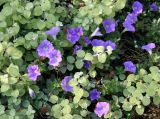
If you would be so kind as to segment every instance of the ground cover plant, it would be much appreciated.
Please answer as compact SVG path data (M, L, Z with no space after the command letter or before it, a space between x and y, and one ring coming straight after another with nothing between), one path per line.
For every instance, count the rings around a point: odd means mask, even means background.
M146 119L152 118L156 119L160 118L160 111L159 107L160 103L160 9L159 11L160 2L151 0L129 0L131 1L123 0L0 0L0 119L137 119L141 118Z

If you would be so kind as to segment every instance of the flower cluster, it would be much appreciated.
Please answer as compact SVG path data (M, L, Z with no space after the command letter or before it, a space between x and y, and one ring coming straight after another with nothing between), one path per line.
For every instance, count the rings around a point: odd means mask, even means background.
M123 21L123 26L127 32L128 31L135 32L135 29L134 24L135 24L137 20L137 16L141 13L142 13L143 9L143 6L140 2L136 1L135 1L132 6L132 8L133 12L128 14L124 22Z
M55 49L52 44L51 42L46 39L44 40L38 45L37 49L37 53L39 57L45 58L49 58L49 65L53 66L55 67L59 65L62 60L62 56L60 51ZM28 69L28 73L29 79L34 80L32 81L36 81L38 76L41 75L40 71L38 67L38 65L32 65L34 66L29 66ZM59 33L60 29L59 27L54 27L52 28L44 33L46 33L46 34L51 36L55 38L57 37L55 36Z

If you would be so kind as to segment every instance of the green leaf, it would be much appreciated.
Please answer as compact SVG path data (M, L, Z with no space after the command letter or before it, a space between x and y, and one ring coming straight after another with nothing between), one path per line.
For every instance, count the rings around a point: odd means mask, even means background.
M67 58L67 62L71 63L71 64L75 62L75 58L72 56L68 56Z
M78 104L82 107L80 108L86 109L88 109L86 108L90 105L90 101L89 100L81 99Z
M36 6L34 9L33 13L35 16L39 16L42 15L43 11L41 7L42 6Z
M13 59L20 59L22 56L23 55L21 51L16 48L12 46L10 46L7 50L7 54L11 56Z
M105 50L103 46L95 46L97 47L93 47L93 51L96 53L101 53L105 51L103 50Z
M50 10L51 6L51 4L49 0L41 0L41 7L43 11L45 11Z
M94 70L90 70L89 73L89 75L93 78L95 78L97 74L98 73Z
M91 53L86 53L84 59L90 61L94 60L93 59L93 57Z
M98 57L98 61L101 63L105 63L107 57L106 53L101 53L103 54L99 54Z
M60 105L63 107L64 107L69 104L69 100L67 99L65 99L61 101Z
M140 115L142 115L144 112L144 107L139 105L137 107L136 105L136 109L135 107L137 113Z
M83 58L85 55L85 51L81 50L78 50L77 52L77 56L81 58Z
M4 114L5 108L3 105L0 105L0 115L3 114Z
M142 102L144 106L148 106L150 103L150 97L145 96L145 97L142 98Z
M77 68L77 69L81 69L83 67L84 63L82 60L77 60L75 63L75 64Z
M119 76L120 80L125 80L126 76L127 75L121 74Z
M8 75L6 74L1 76L0 75L0 79L1 83L6 84L8 84L9 80L8 82Z
M15 65L11 64L10 65L7 69L7 71L11 76L15 77L19 77L20 73L19 75L19 67Z
M155 105L159 105L160 103L160 96L154 96L153 99L153 101Z
M11 93L12 96L14 97L18 97L19 95L19 91L17 90L13 90Z
M65 105L63 109L62 110L63 114L65 115L70 113L71 111L71 107L69 105Z
M127 88L127 89L129 92L134 94L134 93L136 89L134 88L136 87L130 86L128 87Z
M3 46L1 42L0 45L0 54L3 50Z
M80 113L83 117L86 117L88 113L86 110L81 110Z
M81 119L83 118L79 115L75 114L73 115L73 119Z
M7 16L11 15L13 11L12 7L8 6L7 6L3 8L2 11L3 15Z
M10 88L10 86L5 84L1 85L1 92L5 92L9 90Z
M130 102L124 102L122 107L124 107L122 108L126 111L131 111L133 106L132 105Z
M70 71L72 71L74 67L72 64L67 64L67 69Z
M37 26L39 30L40 30L44 29L46 25L44 21L40 20L37 22Z
M58 97L56 95L52 95L49 100L52 104L54 104L58 102Z
M34 6L32 2L27 2L29 3L26 3L25 9L27 10L31 10Z

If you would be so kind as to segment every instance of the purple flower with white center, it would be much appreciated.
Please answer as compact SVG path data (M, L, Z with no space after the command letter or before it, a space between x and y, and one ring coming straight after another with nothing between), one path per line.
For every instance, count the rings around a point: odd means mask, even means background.
M38 65L32 65L27 68L28 72L28 76L30 80L35 81L37 80L37 77L41 75Z
M109 55L113 53L111 52L116 49L116 44L110 40L106 41L105 44L106 46L107 52Z
M28 88L29 93L30 97L34 99L36 96L34 91L30 88Z
M104 20L102 24L103 24L104 30L105 28L106 33L110 33L115 31L116 23L115 21L110 19L105 19L107 20Z
M90 62L92 61L84 60L84 68L89 69L92 63Z
M61 83L61 86L63 90L67 92L71 92L73 89L73 87L69 85L69 81L73 78L70 76L65 76Z
M150 53L148 54L152 54L152 48L153 50L156 46L155 43L149 43L149 44L142 46L142 49L147 51L148 52Z
M53 50L49 55L49 65L51 65L55 67L59 65L62 60L62 56L60 51L58 50Z
M87 45L91 44L91 39L90 41L89 37L86 37L85 35L84 40L86 44Z
M138 15L138 14L142 13L143 9L143 5L138 1L135 1L132 6L133 12Z
M103 117L101 116L105 115L109 113L109 107L110 109L109 103L105 102L98 102L96 105L96 107L94 111L96 115L97 113L98 117Z
M123 21L123 26L127 32L128 31L135 32L135 27L131 24L129 22L125 21L124 23Z
M60 31L60 27L52 27L52 28L46 31L45 34L53 37L54 38L56 38L57 35Z
M75 44L80 38L83 34L83 30L82 27L79 27L75 28L71 28L67 30L67 39L73 44Z
M104 46L105 48L105 42L103 40L93 39L91 43L93 47L94 46Z
M109 40L108 41L107 40L105 44L107 48L109 45L112 49L113 50L117 49L116 48L116 45L113 41Z
M98 91L96 90L98 89L93 89L90 93L90 97L91 101L96 100L98 100L100 98L100 94L102 94Z
M100 29L98 26L93 33L92 32L91 37L96 36L102 36L102 32L101 34Z
M74 48L74 54L76 54L78 50L82 50L82 46L80 45L75 45Z
M127 61L123 63L124 67L125 67L125 71L128 71L134 73L136 72L136 68L135 63L134 65L132 61Z
M49 53L53 51L54 49L54 48L51 42L45 39L45 40L42 41L37 48L37 52L40 57L49 57Z
M159 9L156 3L152 3L150 6L151 11L154 11L155 12L159 10Z

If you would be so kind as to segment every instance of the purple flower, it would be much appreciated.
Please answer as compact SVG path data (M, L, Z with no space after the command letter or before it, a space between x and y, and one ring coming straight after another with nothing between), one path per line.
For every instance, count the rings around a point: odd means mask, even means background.
M36 96L34 91L30 88L28 88L29 94L31 98L35 98Z
M108 112L109 114L109 107L110 109L109 103L105 102L98 102L96 105L96 107L94 111L96 115L97 114L99 117L103 117L102 116L107 114Z
M90 93L90 97L91 101L96 100L98 100L100 98L100 94L102 94L98 91L96 90L98 89L93 89Z
M126 22L130 22L128 23L132 24L136 23L137 19L137 15L133 13L129 13L126 18L125 21Z
M123 64L125 68L125 71L128 71L134 73L136 72L136 66L132 63L134 62L128 61L124 62Z
M92 63L90 62L92 61L84 60L84 68L89 69Z
M75 45L74 48L74 54L76 54L78 50L82 50L82 46L80 45Z
M91 43L93 47L94 46L104 46L105 48L105 42L103 40L93 39Z
M89 37L86 37L85 35L84 40L87 45L91 44L91 39L90 41Z
M40 57L49 57L49 53L53 51L54 49L54 48L51 42L45 39L45 40L42 41L37 48L37 52Z
M67 32L67 39L73 44L74 44L81 38L79 37L83 35L83 31L82 27L78 27L76 28L71 28L67 30L68 34Z
M58 50L53 50L49 55L49 65L51 65L55 67L59 65L62 60L62 56L60 51Z
M153 50L156 46L155 47L155 43L150 43L141 47L143 48L141 49L145 50L151 54L152 54L152 48Z
M110 40L109 40L105 42L106 47L110 46L112 49L113 50L117 49L116 48L116 44Z
M31 65L33 66L29 66L27 69L28 71L28 75L29 79L34 80L32 81L36 81L38 76L41 75L40 71L38 67L38 65Z
M151 11L155 11L155 12L159 10L159 9L156 3L152 3L150 6Z
M143 9L143 5L138 1L135 1L132 6L133 12L138 15L138 14L142 13Z
M63 90L67 92L71 92L73 89L73 87L69 85L69 81L73 78L70 76L65 76L61 83L61 86Z
M115 31L116 23L115 21L110 19L105 19L107 20L104 20L102 24L103 24L103 26L105 29L106 33L110 33Z
M93 33L92 32L91 37L96 36L102 36L102 32L101 34L100 29L98 26Z
M135 32L135 27L131 24L130 23L125 21L123 24L123 26L127 32L128 31Z
M49 35L53 37L54 38L56 38L57 35L60 31L60 27L54 27L50 29L45 32L46 35Z

